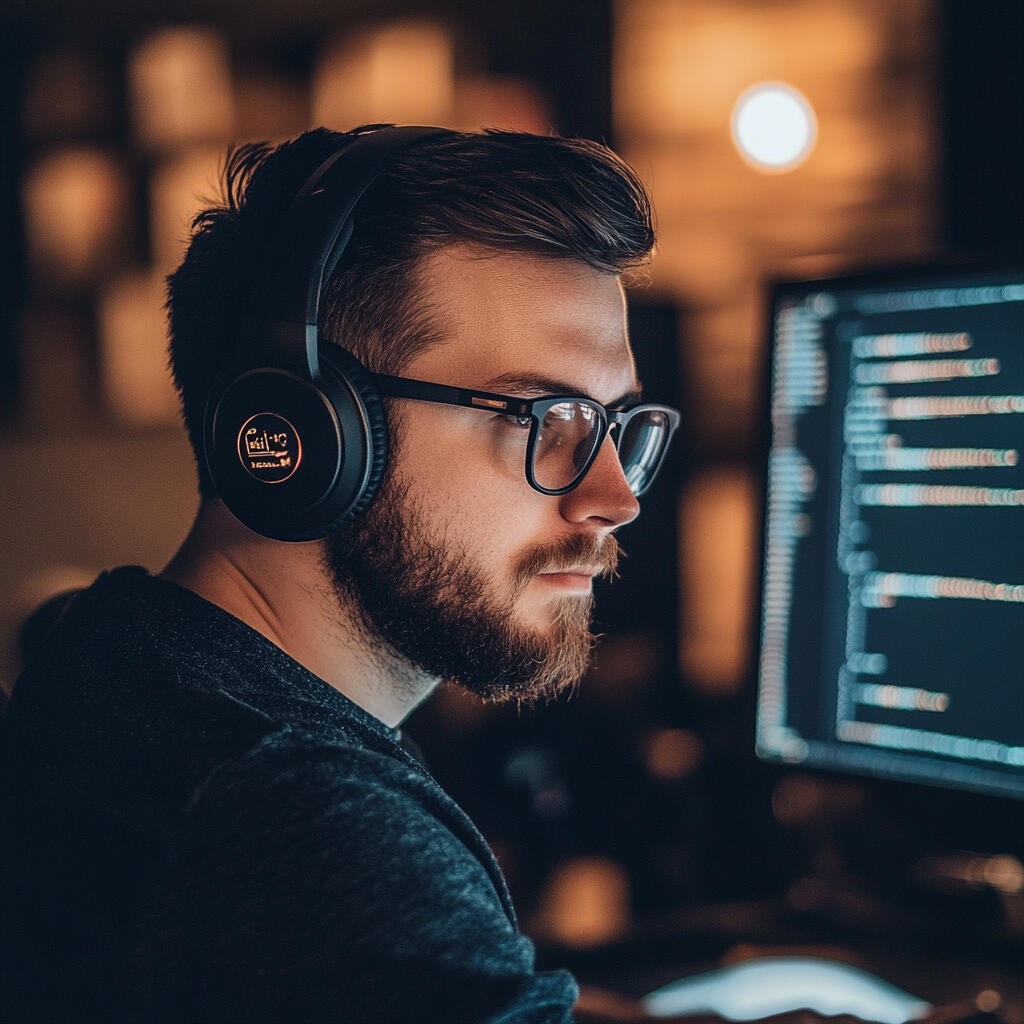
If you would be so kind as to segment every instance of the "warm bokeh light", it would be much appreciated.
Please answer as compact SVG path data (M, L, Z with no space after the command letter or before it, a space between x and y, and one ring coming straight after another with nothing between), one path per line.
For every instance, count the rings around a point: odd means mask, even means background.
M625 932L630 920L630 887L628 875L620 865L608 858L592 856L573 858L560 864L552 874L545 888L535 929L553 939L571 946L584 947L596 945L613 939Z
M686 678L699 688L714 692L733 692L741 683L747 666L756 515L754 483L748 470L717 467L697 475L684 490L680 508L681 667Z
M618 147L650 185L659 225L659 249L650 270L653 289L686 305L687 366L701 407L692 420L691 442L703 450L748 450L754 435L763 322L749 310L762 310L765 280L837 270L867 263L919 259L931 250L937 227L937 131L933 108L934 67L933 0L870 5L841 0L791 0L785 4L758 4L745 0L617 0L613 79L613 110ZM783 83L812 100L817 134L798 128L788 155L755 147L784 140L757 108L772 98L764 94L740 117L755 156L739 159L730 128L738 99L754 84ZM795 167L802 131L813 148L796 173L762 173ZM730 320L739 332L720 329Z
M443 26L427 21L405 21L371 28L354 35L346 34L325 49L318 62L313 79L312 111L314 124L344 130L366 123L446 124L453 113L454 83L454 45L451 35Z
M759 83L744 92L737 101L731 118L732 135L739 152L759 170L778 172L789 171L800 165L813 149L817 132L817 122L811 105L799 91L783 83Z
M975 1004L978 1010L984 1013L995 1013L1001 1006L1003 1001L1001 995L998 991L991 989L985 989L978 993L975 999Z
M690 730L669 728L656 730L648 738L644 751L647 770L652 777L668 782L681 780L693 774L702 763L704 752L704 744L698 735Z
M23 186L23 199L29 259L37 270L55 280L78 285L91 283L117 262L122 253L127 221L126 182L121 164L116 158L98 148L77 147L58 151L40 160L27 174Z
M925 857L916 867L915 872L921 879L943 888L964 887L975 889L990 888L1009 897L1015 897L1024 893L1024 865L1019 858L1011 854L999 853L988 855L973 853L952 853Z
M198 142L227 141L233 133L233 116L230 60L227 42L219 32L205 27L177 27L160 30L148 36L130 56L128 72L130 97L135 131L140 141L148 147L161 149Z
M165 292L164 275L158 272L136 273L123 275L104 291L99 301L100 367L102 388L108 409L120 421L127 424L151 426L176 422L179 416L178 403L167 364L166 322L163 307Z
M921 24L929 0L902 0L898 12L842 0L792 0L784 4L759 4L744 0L618 0L616 7L616 41L613 70L616 120L628 124L631 134L662 136L684 134L696 138L712 132L721 138L728 129L728 116L737 98L752 82L786 80L807 91L811 82L845 80L861 90L870 82L870 72L885 57L887 32Z

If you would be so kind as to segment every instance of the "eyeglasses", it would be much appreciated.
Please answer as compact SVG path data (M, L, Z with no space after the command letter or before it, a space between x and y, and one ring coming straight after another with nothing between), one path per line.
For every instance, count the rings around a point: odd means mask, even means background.
M591 399L573 396L547 396L530 400L376 373L373 378L382 395L478 409L504 415L519 422L523 429L529 428L525 465L526 478L533 489L547 495L563 495L578 486L594 462L609 429L613 436L626 481L637 498L649 489L661 465L680 418L679 411L663 405L645 404L622 410L612 410Z

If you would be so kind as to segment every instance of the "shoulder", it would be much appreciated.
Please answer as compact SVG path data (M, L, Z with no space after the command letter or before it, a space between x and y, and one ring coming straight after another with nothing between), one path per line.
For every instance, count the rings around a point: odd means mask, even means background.
M396 747L393 755L353 742L327 742L317 736L286 730L265 738L245 754L218 768L198 790L184 812L173 855L223 857L245 850L243 871L263 861L273 862L276 872L289 874L289 885L298 890L308 882L319 891L387 875L389 900L433 890L453 891L453 884L478 890L503 913L504 889L487 848L475 827L420 766Z
M343 1005L350 1020L488 1020L497 1011L517 1009L507 1020L566 1020L576 993L572 982L565 974L536 975L532 945L518 931L503 893L504 885L483 840L459 810L415 763L360 747L317 742L315 738L284 735L269 741L217 771L189 805L164 878L164 901L156 906L153 959L164 973L162 1000L180 1004L186 1017L197 1012L196 999L222 1016L243 1019L328 1019Z
M333 731L330 736L286 727L265 736L245 752L220 765L197 790L183 816L183 829L188 832L201 824L203 832L215 821L238 821L248 829L265 827L277 835L282 830L308 830L314 823L323 830L344 822L347 831L361 832L360 820L381 827L396 819L420 821L448 817L453 806L429 775L395 744L393 751L368 746L364 737Z

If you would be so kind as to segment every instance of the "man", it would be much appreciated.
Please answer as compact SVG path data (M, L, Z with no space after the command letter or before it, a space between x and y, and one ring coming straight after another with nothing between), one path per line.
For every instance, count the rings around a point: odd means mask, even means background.
M8 1020L568 1021L577 990L565 972L535 973L531 944L519 934L501 875L480 834L400 743L399 725L441 680L453 680L488 700L536 701L576 685L588 662L592 578L615 570L618 529L633 520L677 419L659 406L627 416L640 397L627 336L621 275L647 259L654 241L648 199L631 170L598 144L517 134L419 133L391 148L371 174L336 254L322 251L315 283L322 363L354 355L341 363L371 416L374 388L383 396L382 438L368 428L360 443L376 445L381 479L310 540L307 527L246 527L246 507L218 468L222 443L234 473L278 515L283 482L316 459L317 437L288 438L289 416L259 408L218 440L236 385L266 361L250 334L292 256L281 249L302 204L331 191L324 167L366 138L319 130L280 146L244 146L227 163L225 204L200 215L185 263L170 279L171 360L197 462L202 501L192 533L159 577L131 568L108 573L75 599L20 679L7 717L4 1001Z

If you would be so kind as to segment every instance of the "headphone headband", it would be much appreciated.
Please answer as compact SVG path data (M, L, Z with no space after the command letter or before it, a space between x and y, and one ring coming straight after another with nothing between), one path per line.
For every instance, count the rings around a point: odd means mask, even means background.
M394 153L420 139L444 133L444 129L421 126L385 127L352 137L348 144L331 155L314 171L290 205L275 243L271 245L256 279L254 318L267 322L261 331L268 350L257 355L257 362L267 362L287 368L312 381L319 378L317 323L322 286L345 250L353 230L352 216L357 204ZM245 352L238 353L248 363Z
M236 517L252 529L275 540L300 541L320 538L369 507L384 477L389 443L386 413L372 378L354 356L335 344L320 345L317 326L321 291L352 236L356 205L395 152L417 140L444 132L443 128L387 127L353 136L314 171L289 206L278 234L270 243L253 277L252 313L240 324L232 367L208 398L204 429L206 462L219 496Z

